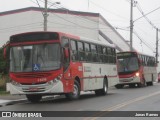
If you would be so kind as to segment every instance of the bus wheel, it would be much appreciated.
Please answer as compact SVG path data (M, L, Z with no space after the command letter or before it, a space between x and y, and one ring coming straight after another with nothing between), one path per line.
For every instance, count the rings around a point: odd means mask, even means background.
M75 81L74 84L74 88L72 89L74 89L72 93L67 93L65 94L66 98L68 98L70 100L74 100L79 99L80 95L80 86L78 81Z
M108 81L106 77L103 82L103 88L101 89L95 90L95 94L98 95L106 95L108 92Z
M144 78L143 77L142 82L138 83L138 87L146 87L147 85L147 84Z
M33 103L37 103L38 102L42 99L42 95L26 95L26 96L28 100L29 101Z
M116 87L114 88L120 89L124 87L124 85L118 84L114 86Z
M130 89L131 88L134 88L135 86L135 84L129 84Z
M153 86L153 82L154 78L153 77L153 73L152 75L151 82L149 82L148 81L147 86Z

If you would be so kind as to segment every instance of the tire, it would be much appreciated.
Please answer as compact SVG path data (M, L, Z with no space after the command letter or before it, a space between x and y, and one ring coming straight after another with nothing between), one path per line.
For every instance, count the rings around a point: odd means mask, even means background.
M38 102L42 99L42 95L26 95L26 96L28 100L29 101L33 103L37 103Z
M135 84L129 84L130 89L131 88L134 88L135 86Z
M103 82L103 88L101 89L95 90L95 94L99 96L102 95L106 95L108 92L108 80L105 78Z
M75 81L74 84L74 89L73 87L74 91L71 93L69 93L65 94L66 98L70 100L75 100L79 99L80 95L80 85L78 81Z
M116 87L114 88L121 89L125 86L124 85L118 84L114 86Z
M152 75L151 82L149 82L148 81L147 86L153 86L153 82L154 78L153 73Z
M140 87L146 87L147 85L147 84L144 78L141 80L143 81L137 84L139 88Z
M153 81L149 82L148 81L147 86L153 86Z

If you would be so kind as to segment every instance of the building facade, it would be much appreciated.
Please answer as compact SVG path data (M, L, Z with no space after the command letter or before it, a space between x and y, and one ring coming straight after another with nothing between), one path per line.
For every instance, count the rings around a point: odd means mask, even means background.
M110 44L114 44L116 47L117 51L126 51L130 49L129 45L121 35L109 24L105 18L98 13L94 13L84 12L65 10L59 9L49 9L48 12L48 26L47 30L50 31L55 31L64 32L84 37L97 40L106 41ZM9 39L11 35L25 32L38 31L43 31L43 19L44 21L43 14L43 10L42 8L32 7L28 7L30 8L26 8L15 10L3 12L0 13L0 37L1 43L0 41L0 46L3 46Z

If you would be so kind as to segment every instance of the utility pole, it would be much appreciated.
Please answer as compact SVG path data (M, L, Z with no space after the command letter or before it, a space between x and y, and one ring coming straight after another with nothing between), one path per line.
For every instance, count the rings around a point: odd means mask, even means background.
M133 0L131 0L131 4L130 15L130 51L134 50L133 49Z
M48 17L47 10L48 9L47 6L48 2L49 1L45 0L44 11L43 15L44 17L44 31L47 31L47 21L48 23L47 18Z
M159 29L157 27L156 32L156 64L158 64L158 55L159 57L158 52L158 40L159 42L158 37L158 33Z

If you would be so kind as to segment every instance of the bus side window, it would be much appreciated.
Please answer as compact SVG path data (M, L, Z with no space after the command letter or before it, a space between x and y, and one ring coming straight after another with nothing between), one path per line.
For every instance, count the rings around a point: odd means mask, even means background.
M113 63L116 63L116 52L114 48L113 49Z
M153 65L151 66L155 66L157 64L155 58L153 58Z
M142 63L143 67L145 65L144 62L145 64L144 60L144 56L142 54Z
M85 60L87 61L91 61L92 56L90 48L90 44L88 43L83 44L85 45Z
M85 59L84 45L83 42L77 42L78 48L78 53L79 61L84 61Z
M61 44L63 48L69 48L69 39L64 37L62 39L62 44Z
M77 45L76 41L72 40L71 41L71 58L73 61L77 61L78 59Z
M98 59L100 60L98 60L101 64L103 61L103 52L102 47L98 45L97 47L98 53Z
M97 62L97 50L96 45L91 44L92 57L92 61L95 62Z
M63 59L64 67L64 71L66 71L68 67L70 62L70 55L69 50L70 52L69 47L69 39L64 37L63 39L62 37L62 43L61 43L63 50L63 57L64 61ZM69 57L66 58L64 54L65 54L65 50L68 50L69 56Z
M109 61L109 63L112 63L112 53L111 48L107 48L108 55Z
M107 48L105 46L103 49L103 59L104 63L108 63L108 55Z

